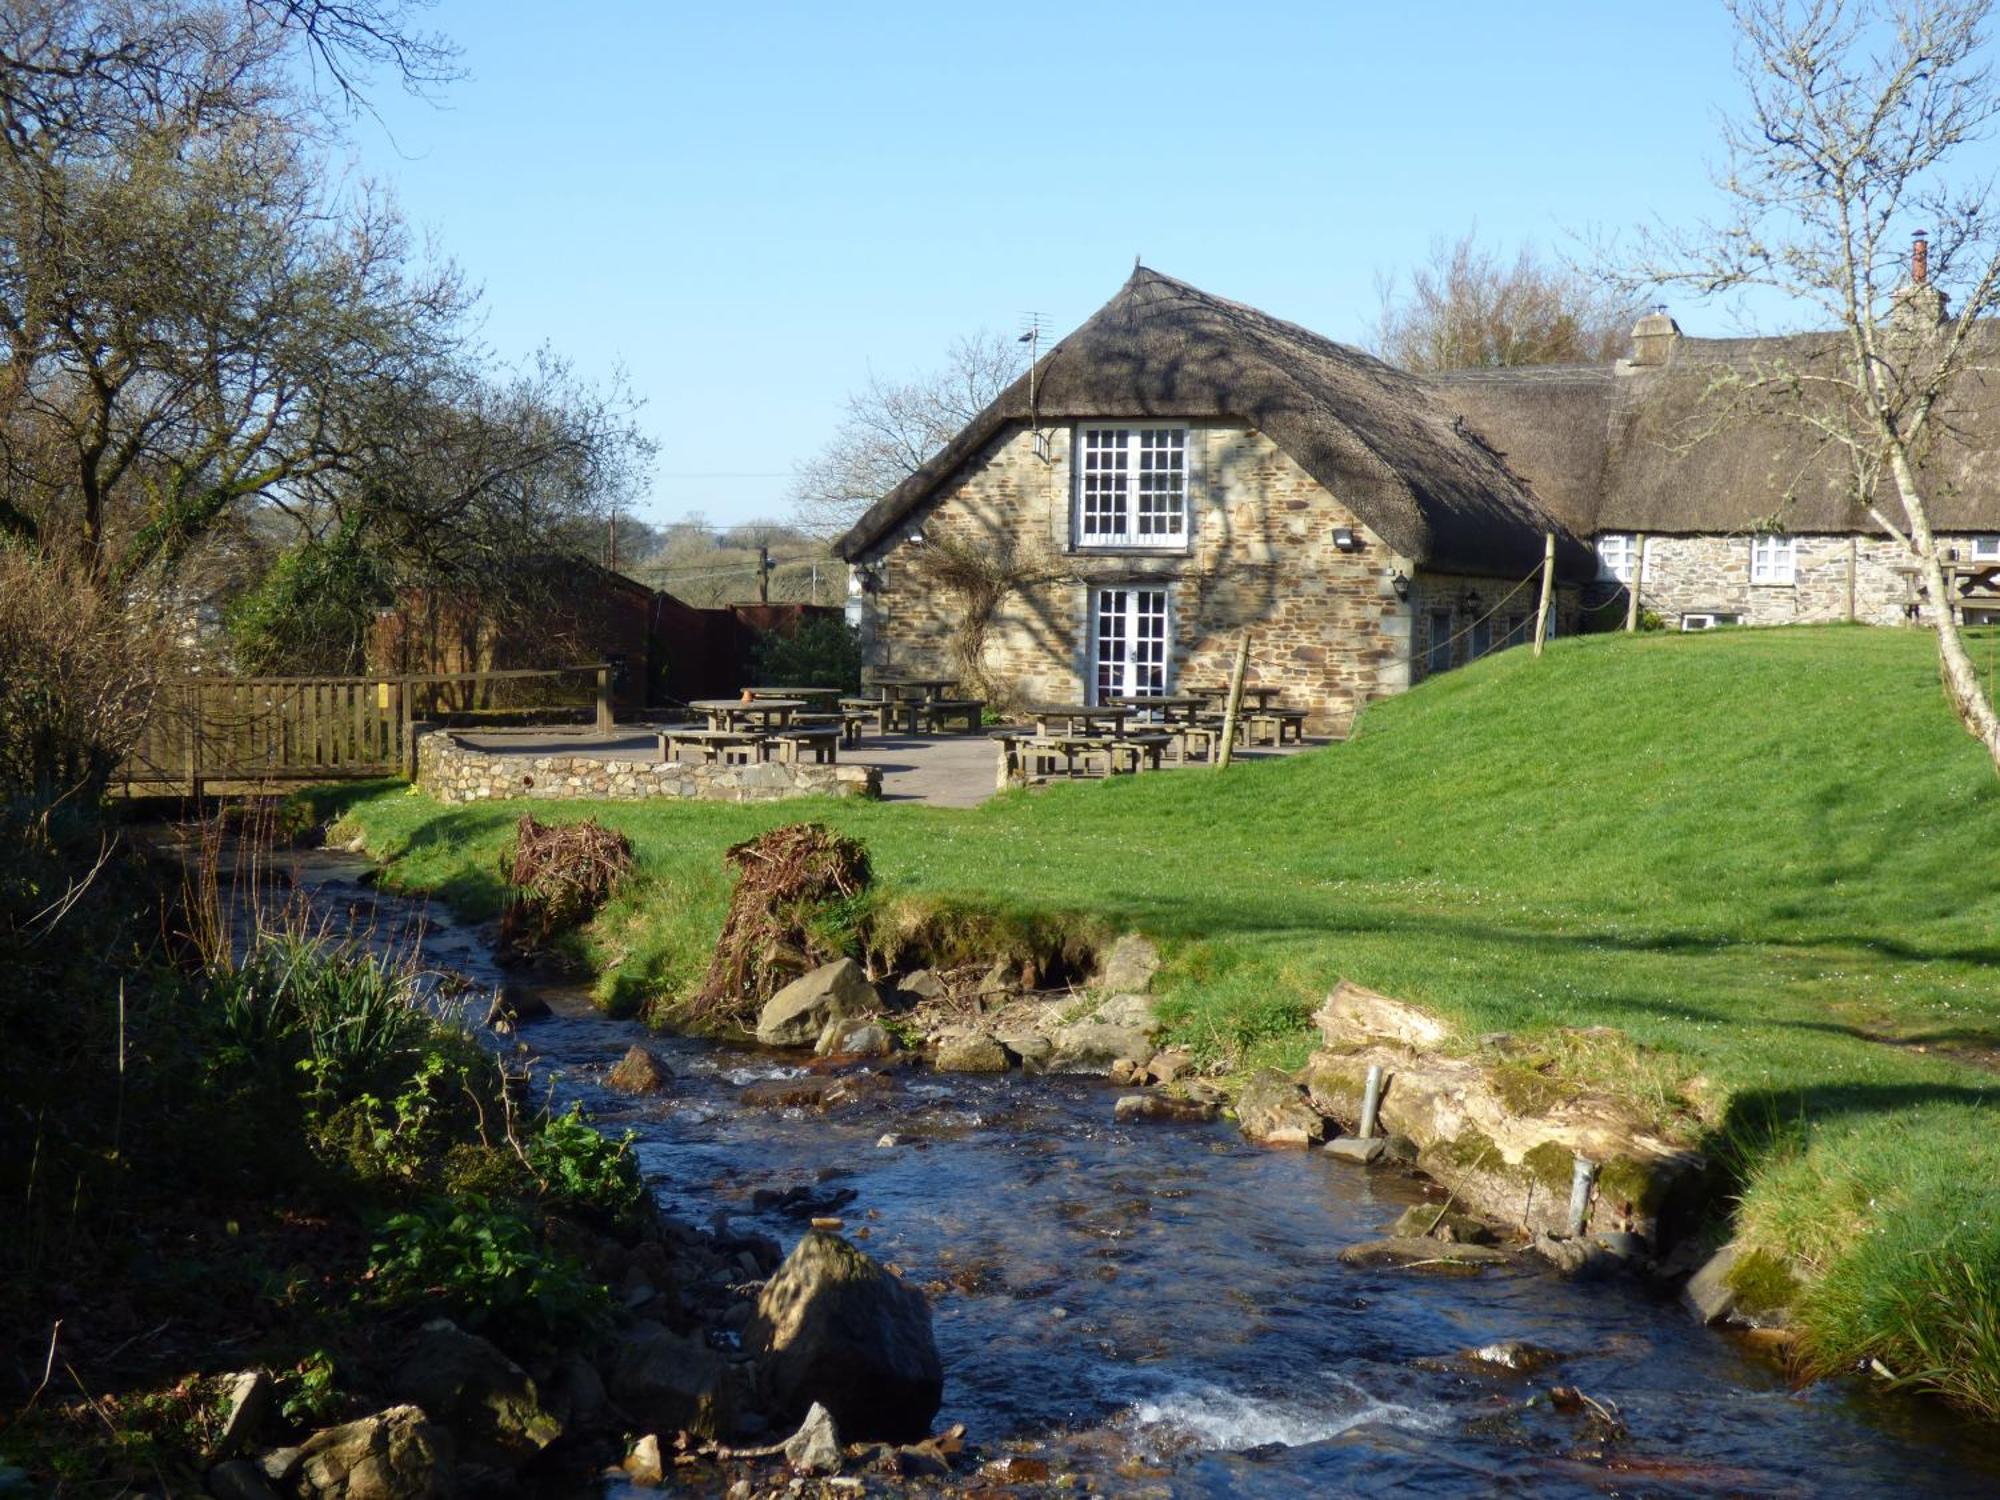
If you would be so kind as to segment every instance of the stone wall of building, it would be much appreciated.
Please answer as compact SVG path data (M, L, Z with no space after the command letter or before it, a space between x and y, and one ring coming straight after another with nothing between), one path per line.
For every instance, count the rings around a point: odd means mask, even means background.
M880 772L878 767L849 764L799 764L760 763L740 766L701 765L557 754L496 753L468 747L446 731L431 731L419 739L416 787L442 802L455 804L509 798L544 800L637 800L656 798L734 802L765 802L812 796L880 796Z
M1847 621L1889 625L1907 623L1914 596L1908 575L1897 570L1909 560L1901 545L1885 537L1821 534L1797 535L1793 584L1754 584L1750 581L1752 538L1748 533L1734 536L1652 536L1647 539L1647 564L1641 591L1641 604L1674 629L1686 614L1736 616L1743 625L1772 625Z
M1421 680L1514 645L1531 644L1540 594L1540 574L1513 581L1425 572L1417 575L1412 587L1413 680ZM1557 586L1552 612L1554 635L1572 634L1581 627L1581 591L1570 585Z
M1020 700L1076 701L1090 690L1092 598L1097 589L1122 586L1169 588L1173 683L1218 684L1226 681L1242 632L1251 632L1250 681L1283 687L1287 702L1312 710L1315 732L1339 731L1362 703L1409 685L1411 608L1393 589L1393 575L1415 571L1262 433L1221 423L1192 423L1187 444L1191 531L1186 547L1171 553L1076 549L1071 539L1071 428L1045 428L1039 453L1034 433L1017 429L1001 436L948 487L885 539L879 583L867 597L863 645L871 669L970 677L964 654L965 595L935 582L939 556L977 555L1011 580L985 629L977 667L989 682ZM1334 540L1337 527L1350 528L1358 546L1343 551Z

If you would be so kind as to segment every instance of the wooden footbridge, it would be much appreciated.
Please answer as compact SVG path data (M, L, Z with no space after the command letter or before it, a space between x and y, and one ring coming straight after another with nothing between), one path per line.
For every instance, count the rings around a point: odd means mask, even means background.
M577 667L442 674L299 677L188 677L162 683L148 722L112 780L132 796L185 790L197 796L219 785L414 777L418 728L433 723L592 721L600 731L612 728L612 665L595 663Z

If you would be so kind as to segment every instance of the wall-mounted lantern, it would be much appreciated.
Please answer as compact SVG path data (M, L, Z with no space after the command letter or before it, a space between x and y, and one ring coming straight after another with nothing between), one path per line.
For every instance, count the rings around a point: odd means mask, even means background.
M1393 570L1390 575L1391 586L1398 600L1407 600L1410 592L1410 580L1408 576L1399 570Z
M1358 552L1363 546L1353 527L1340 526L1333 529L1332 536L1334 544L1338 550L1344 553Z

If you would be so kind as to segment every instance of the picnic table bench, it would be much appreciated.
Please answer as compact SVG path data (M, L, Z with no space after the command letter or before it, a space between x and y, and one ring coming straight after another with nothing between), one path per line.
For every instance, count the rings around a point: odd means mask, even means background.
M809 755L815 763L833 763L837 758L837 747L844 728L839 724L795 724L770 732L768 743L776 753L775 758L782 763L797 764Z

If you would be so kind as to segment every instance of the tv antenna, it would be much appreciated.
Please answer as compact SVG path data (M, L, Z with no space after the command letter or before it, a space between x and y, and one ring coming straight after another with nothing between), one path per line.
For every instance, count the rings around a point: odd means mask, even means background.
M1029 369L1028 373L1030 422L1034 438L1034 450L1037 457L1045 462L1051 461L1050 439L1040 426L1038 400L1040 344L1043 330L1041 315L1033 311L1020 314L1021 333L1016 342L1029 345Z

